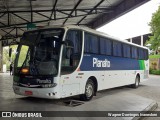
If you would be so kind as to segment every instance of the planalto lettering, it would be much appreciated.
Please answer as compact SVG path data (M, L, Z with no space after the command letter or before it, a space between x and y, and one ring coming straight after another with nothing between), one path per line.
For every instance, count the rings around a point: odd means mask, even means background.
M106 60L108 59L102 60L97 59L99 58L93 58L93 67L110 67L110 61Z
M37 83L51 83L51 80L45 79L47 80L43 80L37 79Z

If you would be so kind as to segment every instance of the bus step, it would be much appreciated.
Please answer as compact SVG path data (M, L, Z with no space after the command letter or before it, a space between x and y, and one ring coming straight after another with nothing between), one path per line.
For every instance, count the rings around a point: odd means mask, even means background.
M78 106L84 104L84 102L76 100L70 100L63 102L68 106L75 107L73 106Z

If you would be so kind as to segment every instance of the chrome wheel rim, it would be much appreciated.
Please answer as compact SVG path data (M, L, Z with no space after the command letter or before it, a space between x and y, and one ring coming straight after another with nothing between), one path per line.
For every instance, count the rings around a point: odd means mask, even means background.
M91 97L93 93L93 88L91 84L88 84L86 87L86 95L87 97Z
M136 83L136 88L139 84L139 80L137 76L136 81L135 85Z

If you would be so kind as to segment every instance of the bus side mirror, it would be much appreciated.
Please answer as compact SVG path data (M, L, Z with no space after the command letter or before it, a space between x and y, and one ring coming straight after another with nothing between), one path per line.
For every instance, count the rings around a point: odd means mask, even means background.
M9 48L9 58L11 58L12 52L12 48Z

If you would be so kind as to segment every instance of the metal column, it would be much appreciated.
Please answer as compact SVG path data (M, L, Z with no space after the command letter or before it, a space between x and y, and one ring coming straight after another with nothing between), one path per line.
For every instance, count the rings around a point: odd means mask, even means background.
M2 41L0 41L0 72L3 72L3 52Z

